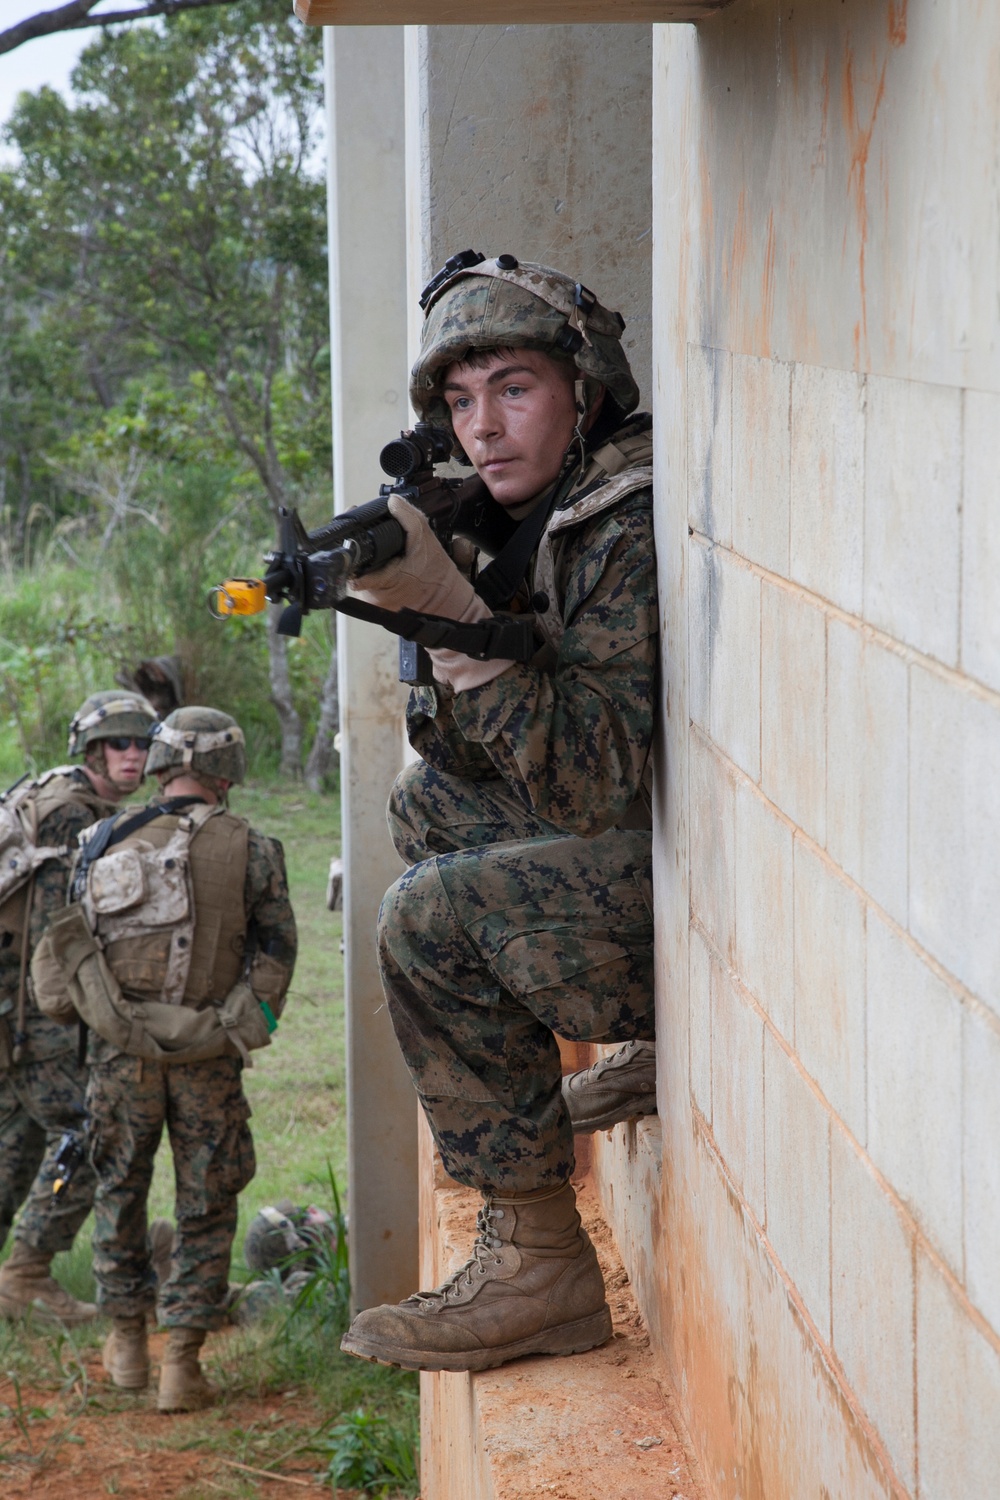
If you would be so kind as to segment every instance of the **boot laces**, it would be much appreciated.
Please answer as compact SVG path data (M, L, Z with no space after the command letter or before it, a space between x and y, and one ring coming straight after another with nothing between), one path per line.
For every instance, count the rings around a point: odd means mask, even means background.
M602 1058L593 1064L587 1071L585 1077L590 1081L597 1081L613 1067L618 1068L631 1061L639 1046L639 1042L634 1040L626 1044L616 1052Z
M450 1293L458 1291L462 1285L472 1285L474 1273L485 1275L489 1261L496 1265L502 1265L502 1259L498 1252L502 1249L503 1241L492 1228L491 1221L504 1218L504 1211L494 1207L491 1199L487 1198L477 1213L477 1237L473 1244L469 1260L454 1272L436 1289L426 1292L417 1292L405 1300L414 1305L433 1305L437 1302L446 1303Z

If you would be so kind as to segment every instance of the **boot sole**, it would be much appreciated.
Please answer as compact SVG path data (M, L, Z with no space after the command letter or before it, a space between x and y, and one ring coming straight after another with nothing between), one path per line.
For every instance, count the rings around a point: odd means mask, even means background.
M574 1134L589 1134L611 1129L617 1124L631 1119L648 1116L657 1112L656 1094L639 1098L629 1105L625 1113L622 1108L610 1109L603 1114L584 1119L572 1120L572 1127Z
M105 1365L106 1372L109 1376L114 1387L126 1391L138 1391L145 1390L149 1384L149 1369L143 1375L138 1372L128 1375L124 1375L108 1368Z
M216 1404L217 1397L211 1396L203 1399L199 1398L182 1401L167 1401L157 1400L157 1412L164 1414L183 1414L207 1409Z
M612 1337L613 1327L609 1308L605 1305L599 1312L588 1317L500 1347L462 1352L419 1351L352 1337L348 1331L340 1343L342 1351L370 1361L410 1370L461 1372L481 1372L529 1355L569 1355L586 1351L604 1344Z

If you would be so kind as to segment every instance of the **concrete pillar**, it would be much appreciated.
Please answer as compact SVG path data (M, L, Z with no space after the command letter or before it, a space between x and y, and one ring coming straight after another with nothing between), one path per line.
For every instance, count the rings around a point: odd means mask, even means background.
M419 341L421 318L416 302L422 283L453 253L470 246L488 255L507 252L573 273L628 321L624 341L647 406L651 396L651 33L644 25L406 27L407 215L411 358ZM472 1478L477 1455L490 1449L474 1376L425 1374L421 1379L422 1415L421 1465L422 1493L429 1500L466 1500L502 1493L480 1467ZM435 1181L432 1151L426 1150L421 1168L422 1250L431 1276L436 1232L450 1198ZM471 1241L471 1204L463 1213Z
M627 320L624 343L648 406L651 363L651 30L647 25L407 26L407 181L410 272L415 289L455 251L471 246L488 254L508 252L573 273Z
M396 640L370 626L339 616L338 632L341 699L343 846L346 873L344 913L351 1275L355 1307L400 1299L416 1288L417 1258L416 1101L383 1001L375 957L375 925L381 896L401 870L385 828L385 797L402 764L401 721L406 691L398 684ZM403 80L403 33L396 27L342 27L325 31L328 136L331 339L335 498L338 512L375 496L382 477L377 461L381 447L409 423L407 389Z

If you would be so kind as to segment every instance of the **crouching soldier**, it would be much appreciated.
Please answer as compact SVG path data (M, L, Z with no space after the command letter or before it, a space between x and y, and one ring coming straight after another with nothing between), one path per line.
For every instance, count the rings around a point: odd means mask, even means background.
M58 1196L53 1192L62 1133L83 1129L86 1072L77 1060L77 1030L41 1014L27 984L29 962L53 914L65 907L71 855L81 831L114 812L117 804L140 787L155 713L149 702L134 693L112 690L90 695L71 721L68 753L83 756L83 766L62 766L15 787L0 803L0 1247L19 1207L24 1204L10 1256L0 1272L0 1315L13 1320L32 1310L72 1325L94 1318L96 1307L71 1297L49 1274L54 1254L68 1250L92 1206L95 1180L89 1165L82 1164Z
M97 825L83 844L72 886L79 903L53 924L32 973L49 1009L71 1004L91 1028L87 1102L96 1175L94 1262L100 1308L115 1321L104 1351L104 1365L117 1387L138 1391L148 1384L147 1315L158 1301L147 1233L147 1200L157 1149L166 1127L174 1160L177 1226L169 1275L159 1291L159 1314L171 1333L160 1373L159 1410L190 1411L211 1404L213 1393L200 1370L199 1353L207 1332L225 1322L231 1249L237 1223L237 1196L255 1174L255 1157L241 1075L251 1047L264 1045L284 1002L297 951L282 848L227 810L228 789L245 778L244 734L232 718L214 709L187 706L156 727L147 766L160 782L160 796L145 810Z
M653 522L651 418L635 412L640 396L621 341L624 322L573 277L504 254L490 260L465 251L449 261L420 297L426 320L409 394L420 419L450 427L455 455L470 460L490 495L518 525L509 543L472 581L443 549L422 514L394 496L389 508L406 533L405 555L359 578L358 597L387 611L409 610L466 628L442 633L430 656L433 680L413 689L407 711L408 738L420 757L398 777L389 802L390 834L408 869L385 895L379 921L379 960L389 1012L447 1174L484 1195L470 1259L439 1287L359 1313L341 1344L347 1353L422 1370L480 1371L531 1353L563 1354L590 1349L613 1334L601 1270L575 1205L573 1130L602 1128L655 1105L652 886L651 748L657 696L658 618ZM489 655L497 611L531 617L537 647L529 662ZM562 1087L558 1037L627 1046ZM479 651L465 645L481 627Z

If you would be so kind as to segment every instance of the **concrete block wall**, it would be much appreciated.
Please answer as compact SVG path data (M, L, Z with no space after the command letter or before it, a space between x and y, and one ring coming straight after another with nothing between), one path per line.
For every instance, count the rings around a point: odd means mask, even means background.
M647 1246L616 1216L651 1323L677 1378L709 1492L721 1500L841 1500L904 1495L936 1500L1000 1493L1000 592L1000 319L997 311L1000 96L994 86L969 105L974 78L1000 69L1000 12L927 0L818 0L808 8L744 0L701 28L656 28L654 63L654 361L660 445L658 537L666 624L666 674L657 858L662 1164L655 1242ZM602 1183L649 1177L648 1154L622 1130L597 1150Z

